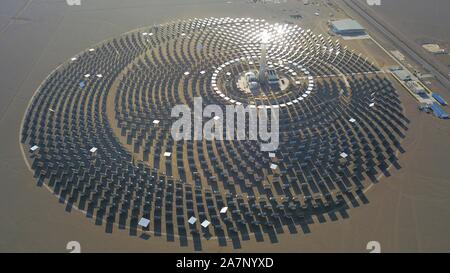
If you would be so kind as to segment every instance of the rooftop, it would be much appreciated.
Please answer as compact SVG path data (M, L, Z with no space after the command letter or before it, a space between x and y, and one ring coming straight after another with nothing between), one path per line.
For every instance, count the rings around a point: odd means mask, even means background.
M410 72L405 70L398 70L394 71L394 73L399 79L403 81L410 80L411 80L412 76Z
M332 26L336 29L340 31L352 30L356 30L363 31L365 30L363 26L360 25L357 21L350 19L343 19L341 20L331 21Z

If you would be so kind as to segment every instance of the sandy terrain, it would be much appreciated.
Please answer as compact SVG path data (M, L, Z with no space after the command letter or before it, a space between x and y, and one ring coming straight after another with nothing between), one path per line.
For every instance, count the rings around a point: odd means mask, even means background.
M170 242L164 237L151 237L147 240L129 236L128 232L116 230L111 234L106 234L103 226L95 226L81 213L74 211L67 213L63 205L44 188L37 187L31 172L27 169L19 147L19 131L24 112L31 97L39 85L54 68L72 56L93 44L135 28L184 18L214 16L247 17L262 17L270 20L299 22L306 27L323 28L329 16L317 17L313 15L316 7L310 6L303 12L304 5L294 0L282 5L265 4L251 4L247 1L195 0L131 0L127 1L111 0L82 0L82 6L68 6L64 1L26 0L4 0L0 5L0 81L2 85L0 93L0 161L1 187L0 196L0 252L65 252L66 243L75 240L81 243L82 251L125 251L168 252L193 251L192 245L181 248L178 241ZM391 252L443 251L450 252L450 174L448 167L450 156L450 123L419 112L413 99L403 90L399 88L406 115L410 121L407 137L402 144L407 153L400 155L401 170L391 170L391 176L383 179L367 193L368 203L349 210L348 218L332 221L328 216L325 223L311 225L308 233L298 229L296 234L279 234L277 242L265 237L263 242L241 240L241 245L236 248L230 241L226 247L218 247L217 241L202 241L202 250L213 252L242 251L255 252L304 252L308 251L329 252L366 252L366 243L375 240L381 243L382 251ZM299 20L291 19L288 15L301 13L305 19ZM448 94L444 94L445 99L450 100Z
M427 1L411 0L382 1L380 6L370 6L366 5L364 0L357 0L365 10L379 22L392 33L416 52L442 74L448 80L450 77L450 69L446 60L442 56L434 55L422 48L422 45L428 43L436 43L448 50L450 46L450 19L450 2L443 0L435 0ZM428 73L429 71L423 69L420 65L416 65L415 61L407 58L407 61L413 65L416 70ZM382 40L386 37L378 36L377 38ZM384 43L386 47L390 43ZM370 26L366 25L371 30ZM364 20L360 20L364 23ZM400 48L401 51L405 52Z

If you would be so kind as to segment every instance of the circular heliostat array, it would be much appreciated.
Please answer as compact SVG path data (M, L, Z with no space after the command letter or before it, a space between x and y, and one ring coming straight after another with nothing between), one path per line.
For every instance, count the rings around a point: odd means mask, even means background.
M342 46L338 42L295 25L269 23L264 20L221 18L209 18L176 22L137 30L102 43L77 55L54 71L39 88L28 108L22 130L22 142L38 183L51 189L68 208L76 207L111 231L114 225L134 231L141 229L159 234L177 235L183 238L193 236L214 236L220 239L248 233L278 233L296 226L310 223L311 216L344 211L364 195L364 190L392 165L398 166L396 155L401 150L400 141L404 136L407 120L403 115L400 101L390 80L366 58ZM172 119L171 111L175 105L185 105L193 109L196 96L202 98L203 105L241 105L245 107L279 109L279 145L276 151L262 152L259 140L173 140L171 133ZM250 92L243 81L248 73L259 73L263 44L267 51L266 60L267 70L276 72L280 83L277 89L262 85Z

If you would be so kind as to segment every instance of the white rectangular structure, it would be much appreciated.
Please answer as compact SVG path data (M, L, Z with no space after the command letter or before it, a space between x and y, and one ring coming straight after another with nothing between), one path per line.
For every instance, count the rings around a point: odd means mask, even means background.
M145 228L149 226L150 222L150 220L145 218L141 218L138 224L140 226L141 226Z
M91 148L90 151L92 153L97 153L95 152L99 149L95 147Z
M356 21L348 18L340 20L332 21L330 23L332 31L338 34L346 36L356 36L365 35L366 33L365 28Z
M348 157L348 156L349 155L344 152L339 155L343 158L344 158L344 159Z
M211 223L207 220L204 220L201 224L202 227L207 228L210 224Z
M270 168L273 170L276 170L278 167L279 166L275 164L271 164Z
M188 223L192 225L196 223L197 219L196 218L192 216L192 217L189 218Z
M164 155L166 157L170 157L171 155L171 153L169 152L165 152Z
M29 149L33 152L37 150L38 149L40 148L36 145L33 146Z
M220 211L221 214L225 214L227 212L228 208L229 207L223 207Z

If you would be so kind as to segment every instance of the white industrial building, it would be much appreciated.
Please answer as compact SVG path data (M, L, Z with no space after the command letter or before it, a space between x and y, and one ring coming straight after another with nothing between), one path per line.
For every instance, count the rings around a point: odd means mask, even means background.
M350 19L343 19L341 20L331 21L330 23L332 31L337 34L345 36L359 36L366 35L366 31L364 27L360 25L357 21Z

